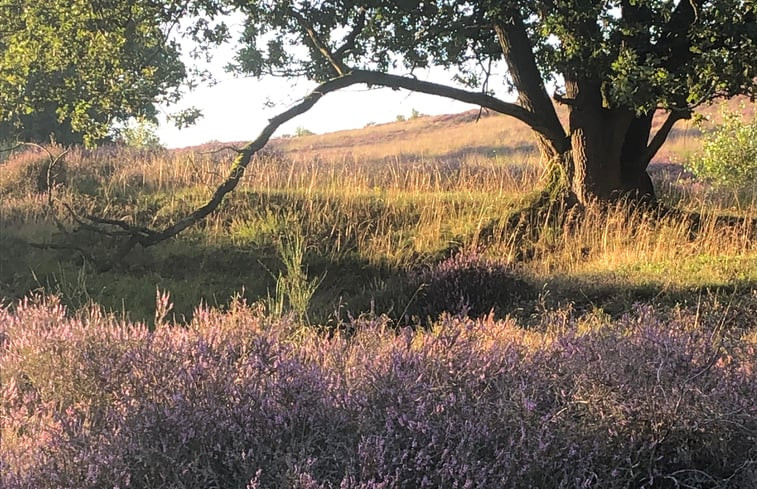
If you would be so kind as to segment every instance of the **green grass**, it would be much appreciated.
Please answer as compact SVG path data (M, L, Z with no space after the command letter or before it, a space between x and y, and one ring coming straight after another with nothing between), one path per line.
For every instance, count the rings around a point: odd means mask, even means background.
M200 148L163 152L137 152L124 149L74 150L66 155L65 182L54 190L55 210L46 207L47 195L26 185L40 164L38 154L17 154L0 168L0 295L8 302L40 288L58 294L74 308L92 301L141 321L154 316L156 289L172 292L177 317L190 317L197 303L222 306L236 294L272 305L279 277L298 277L289 287L310 286L305 314L311 323L334 323L346 314L385 313L396 320L424 295L410 278L415 272L459 251L473 251L513 267L540 297L497 313L529 316L544 308L568 304L620 313L639 301L669 306L707 294L749 294L757 288L757 252L754 246L755 229L749 223L757 214L757 197L716 193L696 181L663 173L656 177L663 201L704 215L697 233L679 219L629 213L623 206L611 210L590 208L569 227L548 219L527 224L540 232L515 233L505 225L508 216L538 188L541 169L528 149L528 134L500 117L486 117L477 125L464 118L439 117L354 131L273 142L271 152L253 161L241 185L214 215L174 239L147 249L137 249L105 271L97 270L116 251L119 241L80 230L61 204L65 203L81 214L95 214L155 228L169 224L208 200L234 155ZM297 268L287 268L281 242L294 231L301 233L303 253ZM746 218L745 224L727 225L715 220L720 213ZM60 223L70 232L61 234ZM498 148L495 153L480 148Z

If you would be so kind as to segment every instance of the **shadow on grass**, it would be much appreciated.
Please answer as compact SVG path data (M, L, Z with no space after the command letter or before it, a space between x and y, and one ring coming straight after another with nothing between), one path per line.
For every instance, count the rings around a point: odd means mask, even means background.
M702 283L695 286L671 286L651 281L633 284L627 281L610 279L594 276L556 276L543 281L542 290L537 304L530 304L537 307L529 313L532 318L541 310L555 310L568 307L580 314L598 310L612 318L617 318L632 311L635 304L647 304L662 312L680 307L689 309L706 308L711 311L716 309L722 311L724 319L751 318L757 308L757 280L736 280L729 282L718 282ZM528 316L522 317L527 324Z
M732 314L751 315L757 308L757 281L751 279L704 283L693 286L671 286L656 282L654 278L634 282L611 276L532 276L524 265L515 268L468 256L428 258L409 270L383 263L372 263L354 252L342 254L337 260L311 251L306 254L302 267L306 279L321 279L309 304L308 315L311 323L328 327L338 325L362 314L387 315L395 325L426 324L444 312L482 316L493 311L494 317L515 316L523 326L544 324L538 319L544 312L569 307L579 312L600 311L614 318L629 312L635 303L646 303L662 309L671 309L678 305L694 307L702 303L728 304ZM136 250L122 262L106 272L99 272L71 251L30 248L20 237L5 231L0 238L0 295L7 302L39 290L60 295L66 305L75 310L93 301L111 311L126 313L130 319L150 323L154 317L156 290L170 292L176 319L191 319L194 308L202 303L223 308L237 295L250 302L265 301L276 290L276 279L284 266L274 246L218 244L187 236L152 248Z
M511 146L505 145L485 145L468 147L442 154L440 157L446 159L465 159L466 157L479 156L488 158L497 156L498 157L512 158L519 157L523 158L524 160L538 156L538 149L532 143L520 143Z
M151 322L155 311L156 289L170 293L176 318L190 320L195 307L201 303L219 307L227 305L233 297L244 297L248 302L263 301L275 291L277 275L285 269L274 246L209 245L196 239L175 240L147 249L136 249L123 260L106 271L98 271L96 267L67 250L31 248L21 237L5 232L0 237L0 296L7 303L36 291L61 295L64 304L73 310L94 302L113 312L127 312L130 320ZM347 256L337 261L309 253L303 265L308 277L324 277L311 301L310 314L311 322L324 324L340 320L337 314L352 314L356 316L372 309L377 313L391 313L402 307L400 295L393 293L402 289L402 272L387 265L373 265L354 256ZM108 250L95 250L102 254Z

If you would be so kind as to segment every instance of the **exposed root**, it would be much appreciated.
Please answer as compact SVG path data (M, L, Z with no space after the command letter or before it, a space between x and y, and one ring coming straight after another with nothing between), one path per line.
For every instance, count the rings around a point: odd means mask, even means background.
M524 198L522 204L514 210L501 218L491 221L481 228L478 237L478 244L485 246L498 241L498 234L506 233L509 241L517 244L516 249L529 248L528 243L535 243L547 228L562 228L575 222L582 213L583 208L573 193L566 190L553 191L549 190L541 190Z

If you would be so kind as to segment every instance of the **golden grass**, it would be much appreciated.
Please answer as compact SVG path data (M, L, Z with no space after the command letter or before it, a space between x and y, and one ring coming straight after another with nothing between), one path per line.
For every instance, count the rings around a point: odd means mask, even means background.
M479 111L470 111L461 114L431 117L425 116L405 121L371 126L362 129L336 132L329 134L282 139L274 142L273 147L284 152L301 154L305 160L315 157L326 159L349 157L361 160L375 160L381 162L397 158L427 158L458 157L464 154L481 154L487 157L517 155L526 160L536 157L530 129L523 124L498 114L482 113L479 118Z
M757 257L751 220L757 217L756 195L739 196L714 194L705 186L690 179L678 169L655 174L662 198L679 207L703 214L703 224L695 234L683 220L630 212L622 204L612 209L590 206L568 226L561 227L549 219L528 224L541 229L529 241L505 226L507 215L538 187L542 172L528 129L508 118L472 112L450 116L422 117L406 121L323 135L274 140L249 166L241 185L218 212L180 238L219 248L270 250L293 220L301 227L309 252L334 263L351 256L366 264L411 268L457 249L484 249L487 255L508 262L520 261L519 266L540 279L564 277L646 284L686 286L757 281ZM232 151L209 145L184 150L140 152L124 149L74 150L66 155L66 184L55 189L55 196L83 213L92 213L154 227L164 226L204 203L223 179L234 155ZM43 194L17 190L30 156L17 156L1 167L2 229L22 236L24 226L33 226L38 237L40 223L50 222ZM659 161L666 163L697 149L699 134L682 126L662 151ZM742 225L720 225L715 216L724 213L745 217ZM50 238L56 229L49 224Z

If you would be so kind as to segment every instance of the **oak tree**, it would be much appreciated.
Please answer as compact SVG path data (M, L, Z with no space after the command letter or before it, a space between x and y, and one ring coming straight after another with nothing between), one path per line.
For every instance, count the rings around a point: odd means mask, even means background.
M551 176L550 187L564 189L571 200L582 202L620 198L654 199L654 188L646 169L678 120L689 118L697 107L718 98L742 94L754 96L757 88L757 24L754 0L523 0L512 1L402 0L192 0L193 14L203 21L234 11L245 20L233 69L244 75L261 76L301 77L317 82L316 88L296 104L271 119L257 138L240 148L226 178L204 205L163 229L151 229L120 221L90 216L90 221L131 237L124 251L135 245L150 246L178 234L213 212L238 184L248 164L281 125L313 107L326 94L357 84L423 92L462 101L516 118L531 128ZM455 82L446 85L417 79L414 71L437 66L456 71ZM490 83L496 66L506 67L505 83L498 87ZM148 6L174 6L175 1L144 0ZM567 107L567 121L561 121L554 103ZM653 131L653 119L662 114L663 122ZM186 13L180 9L169 13L181 19ZM215 41L212 29L205 39ZM0 44L0 53L9 46ZM84 0L64 0L86 4ZM514 93L514 100L503 95ZM106 103L99 110L112 108Z
M193 75L181 58L181 38L195 36L209 42L225 36L225 31L191 17L199 13L197 2L186 0L165 1L147 0L124 1L116 0L0 0L0 127L2 139L15 138L43 143L52 136L59 142L67 144L79 142L95 143L106 137L114 122L135 118L151 120L156 117L156 104L176 102L181 96L183 84ZM212 2L203 1L204 14L218 14ZM179 23L187 18L183 32Z
M556 170L579 201L625 197L654 198L654 190L646 169L677 121L688 118L697 107L716 98L755 93L757 70L757 24L754 0L655 0L383 1L237 0L230 2L245 15L246 23L235 69L251 75L300 76L327 84L319 93L356 83L399 88L438 95L477 105L517 118L532 129L544 159ZM457 86L421 82L412 76L413 71L434 66L456 70ZM489 84L492 67L504 63L507 70L505 87L496 87ZM568 121L562 124L553 102L567 106ZM658 112L666 115L663 124L653 133L653 119ZM518 97L513 103L496 94L512 90Z

